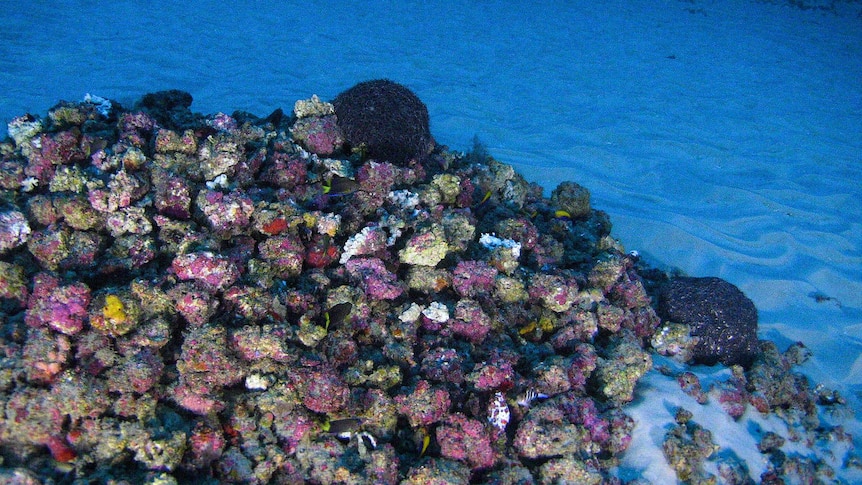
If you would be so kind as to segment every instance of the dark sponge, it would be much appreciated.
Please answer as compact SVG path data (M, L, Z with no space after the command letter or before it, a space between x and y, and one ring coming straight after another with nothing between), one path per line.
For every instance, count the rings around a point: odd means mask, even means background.
M196 115L191 112L190 107L193 101L192 95L184 91L173 89L146 94L136 104L136 108L145 111L157 121L161 127L176 130L182 130L188 128L197 128L203 124L200 115Z
M338 124L352 149L364 145L366 156L382 161L387 161L397 164L405 164L412 159L422 159L430 152L434 145L430 132L428 111L424 103L412 92L404 86L386 79L380 79L360 83L338 95L332 102L335 108Z
M756 359L758 350L757 329L758 316L755 304L734 285L722 279L714 277L697 278L689 277L677 277L668 282L662 289L659 300L658 313L663 319L684 324L689 326L691 335L700 339L694 349L694 362L710 365L720 362L726 365L738 364L747 367Z

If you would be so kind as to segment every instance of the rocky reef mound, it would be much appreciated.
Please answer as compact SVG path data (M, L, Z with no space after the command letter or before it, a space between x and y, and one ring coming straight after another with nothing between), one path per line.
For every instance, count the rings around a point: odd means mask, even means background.
M623 407L634 398L637 381L652 367L651 343L661 328L638 261L611 238L609 216L590 207L587 189L568 182L547 199L541 188L478 149L464 155L441 146L416 157L431 138L426 127L404 134L411 147L377 152L376 138L360 139L369 149L338 157L345 137L355 146L353 127L381 130L362 117L341 116L378 88L401 103L407 95L393 85L374 83L340 95L334 106L314 98L298 102L292 116L276 112L264 119L245 113L201 115L190 112L191 95L176 91L149 94L131 110L97 96L53 107L45 120L27 114L9 123L10 138L0 144L0 343L0 448L2 477L70 483L80 479L142 483L597 483L606 479L629 445L634 422ZM410 97L408 118L428 121L424 105Z

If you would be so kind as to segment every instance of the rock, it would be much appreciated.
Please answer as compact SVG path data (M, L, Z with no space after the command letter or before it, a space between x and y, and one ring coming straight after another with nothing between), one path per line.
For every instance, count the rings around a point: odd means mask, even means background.
M568 217L575 219L586 219L590 214L590 193L586 188L574 182L566 181L558 185L551 194L551 202L561 210L568 214Z
M716 277L695 278L691 277L680 277L672 279L662 290L659 300L658 313L663 319L690 326L691 335L699 339L694 348L693 357L694 362L710 365L720 362L726 365L738 365L749 366L756 357L758 347L757 332L757 311L753 302L731 283Z

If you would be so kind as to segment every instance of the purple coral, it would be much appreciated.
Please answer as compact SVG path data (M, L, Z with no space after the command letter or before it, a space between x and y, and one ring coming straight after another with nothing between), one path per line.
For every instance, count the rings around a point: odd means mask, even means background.
M428 379L440 382L448 382L458 384L464 381L463 359L455 349L449 348L436 348L429 351L423 355L421 365L421 373Z
M456 304L455 311L455 319L451 322L449 326L453 333L462 337L475 344L479 344L486 338L492 327L491 319L482 309L478 302L470 299L462 299Z
M308 384L302 397L302 401L306 408L314 412L331 414L341 410L346 405L349 394L349 389L339 375L332 371L322 370L314 370L307 375L304 380Z
M486 294L495 288L495 279L498 273L497 269L490 266L485 261L460 261L453 271L453 286L461 297L474 297Z
M45 325L58 332L68 335L74 335L82 330L88 313L87 309L90 301L90 289L84 283L74 283L69 285L61 286L58 279L46 273L39 273L33 279L34 284L33 291L28 301L28 308L25 315L25 322L32 327L39 327Z
M254 209L253 201L244 193L240 191L225 193L213 190L207 190L200 193L196 200L196 205L203 214L206 222L213 231L222 238L226 239L241 233L251 222L251 216Z
M400 169L390 163L381 163L374 161L369 161L358 168L356 178L359 185L359 191L354 196L365 212L369 212L381 206L387 198L394 185L398 182L401 177Z
M301 240L296 236L287 232L283 235L270 237L263 241L257 246L262 259L272 263L275 274L282 278L288 278L299 275L302 269L306 249Z
M475 470L491 467L495 462L497 457L491 445L490 437L483 424L477 420L471 419L459 413L453 413L437 428L436 437L443 457L466 462Z
M153 170L152 177L155 191L154 198L155 207L158 212L166 216L181 219L189 219L191 216L190 208L191 204L190 187L188 182L182 177L174 176L163 170Z
M329 156L339 150L345 141L343 133L337 123L337 118L333 115L327 115L325 116L311 116L298 119L292 127L291 132L294 138L310 152L322 156Z
M450 395L444 388L433 386L426 380L419 380L411 394L398 396L394 399L400 413L405 416L413 427L429 426L445 418L451 405Z
M264 168L260 179L265 182L280 188L290 189L306 183L307 177L307 161L296 155L280 152L274 152L269 159L269 164Z
M172 269L181 280L195 280L211 291L217 291L224 290L235 282L239 276L239 269L226 258L206 251L178 255L172 262Z
M509 389L514 385L515 373L514 369L510 362L502 359L497 359L478 365L474 370L467 378L477 389L482 391L497 390L505 390Z
M355 258L348 261L344 265L347 271L362 287L369 298L377 300L389 300L394 299L401 295L404 290L396 275L388 270L382 260L378 258Z

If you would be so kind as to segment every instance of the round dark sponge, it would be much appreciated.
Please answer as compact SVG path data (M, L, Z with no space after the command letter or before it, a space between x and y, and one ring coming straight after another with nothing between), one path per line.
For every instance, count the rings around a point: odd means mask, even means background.
M411 91L403 85L384 79L361 82L338 95L332 102L335 108L338 124L352 149L364 146L367 157L397 164L405 164L411 159L423 159L435 145L430 133L428 112L424 103Z
M757 329L758 316L755 304L734 285L722 279L714 277L697 278L691 277L678 277L669 281L660 292L658 312L663 319L690 326L691 335L700 339L695 346L693 358L694 362L710 365L720 362L726 365L738 364L747 367L756 359L758 350Z

